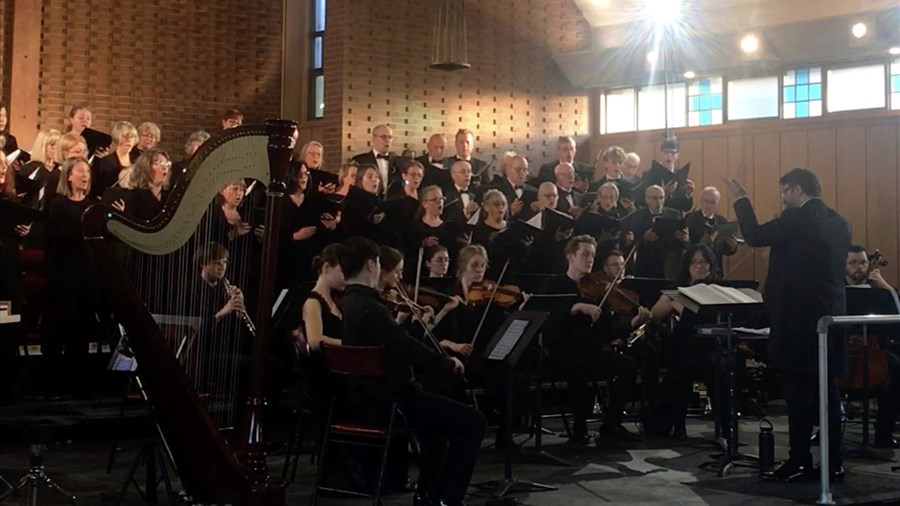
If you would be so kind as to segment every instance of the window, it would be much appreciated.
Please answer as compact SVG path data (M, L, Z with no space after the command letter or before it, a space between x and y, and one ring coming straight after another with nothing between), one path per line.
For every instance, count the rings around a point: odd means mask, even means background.
M788 119L821 116L822 112L822 85L820 68L806 68L787 71L783 78L783 118Z
M635 130L635 90L631 88L611 90L601 96L601 134L624 132L630 132Z
M881 108L885 107L885 66L883 64L839 69L832 69L827 72L827 112L835 112L862 109Z
M779 94L778 76L766 77L729 81L727 86L728 94L728 104L727 108L729 120L778 117Z
M310 47L309 98L309 119L316 119L324 117L324 76L323 55L325 24L325 10L326 0L312 0L311 4L310 29L311 40Z
M722 80L721 76L712 78L700 79L691 83L689 88L688 105L688 126L700 126L720 124L724 121L722 109L723 105Z
M668 128L684 127L686 123L685 113L686 109L686 95L684 83L670 83L668 87L668 104L666 101L664 85L647 86L638 91L638 119L637 126L638 130L647 130L662 129L666 127L666 120L668 115Z
M891 109L896 110L900 110L900 60L896 60L890 64L890 75L891 105Z

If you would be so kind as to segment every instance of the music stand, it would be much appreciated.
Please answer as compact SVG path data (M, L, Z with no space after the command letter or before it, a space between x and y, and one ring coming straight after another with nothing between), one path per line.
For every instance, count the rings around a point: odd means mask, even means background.
M512 438L514 386L514 372L516 365L542 327L548 316L548 312L534 311L517 311L508 317L498 330L484 351L483 358L505 366L507 374L506 421L507 426L504 456L504 479L491 481L476 485L480 488L490 488L494 490L493 497L500 498L519 492L536 492L558 490L555 486L517 480L513 479L511 458Z
M892 290L866 287L847 286L845 290L847 301L847 316L856 316L872 314L893 315L900 314L900 302L896 292ZM894 324L871 325L862 326L862 346L860 350L862 358L862 388L861 392L862 406L862 437L861 448L854 452L846 452L851 456L885 460L880 456L872 454L868 451L869 443L869 394L868 390L869 368L869 355L868 336L872 334L879 336L900 336L900 325Z
M726 288L733 288L753 300L740 302L723 297L707 299L699 302L678 290L664 290L663 294L682 304L685 308L703 317L715 320L715 325L702 325L698 327L698 335L704 337L712 337L716 339L717 346L716 363L718 364L720 353L724 352L728 369L726 384L729 408L728 433L723 442L724 451L718 459L701 465L702 469L715 470L720 477L724 477L732 467L758 467L758 457L742 454L738 450L740 443L737 398L737 353L735 348L734 337L738 334L734 331L733 320L735 314L762 311L764 307L761 294L752 288L745 286L748 282L715 282L720 287L727 284L738 285ZM716 436L721 437L721 425L717 414ZM715 379L718 383L719 373Z

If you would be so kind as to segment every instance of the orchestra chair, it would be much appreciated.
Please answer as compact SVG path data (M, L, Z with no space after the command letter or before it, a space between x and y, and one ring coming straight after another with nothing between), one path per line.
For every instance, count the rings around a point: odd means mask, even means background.
M71 431L81 425L86 417L81 413L56 410L52 410L41 413L14 415L5 415L0 425L4 430L21 430L22 440L30 446L29 463L29 470L18 481L15 488L8 490L0 495L0 502L27 486L27 497L26 504L38 504L38 491L42 486L46 486L69 502L75 504L76 496L62 488L46 474L43 462L43 454L49 445L60 439L56 436L58 431Z
M282 473L282 480L293 482L296 476L297 469L309 423L319 415L315 401L308 390L309 384L309 378L305 378L300 372L306 368L310 357L310 348L301 327L290 332L289 339L291 346L294 369L297 373L298 395L297 405L292 410L292 417L294 421L285 452L285 460ZM310 454L310 465L315 462L321 440L320 433ZM290 478L288 481L288 472L290 468Z
M375 400L349 397L346 412L351 413L368 408L377 408L387 418L387 423L367 423L349 420L335 421L335 413L340 391L336 389L331 401L325 424L323 440L321 444L311 504L315 506L320 490L361 497L372 497L374 506L380 505L382 487L390 444L395 437L407 437L411 435L397 402L389 399L382 402ZM347 490L321 486L328 449L332 444L340 444L380 448L382 452L374 495ZM365 392L388 392L388 380L383 363L383 351L381 346L354 346L330 345L323 343L321 347L326 367L330 373L352 387L363 387Z

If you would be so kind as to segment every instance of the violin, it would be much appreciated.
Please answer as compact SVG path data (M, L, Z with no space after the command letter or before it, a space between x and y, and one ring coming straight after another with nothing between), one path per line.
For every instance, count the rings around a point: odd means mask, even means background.
M411 306L406 300L404 300L401 296L398 290L394 288L389 288L380 293L380 298L382 303L393 313L401 312L406 313L412 313Z
M518 286L509 284L501 285L489 280L483 280L470 286L467 294L468 304L471 306L479 306L489 303L495 306L505 308L514 306L521 303L523 299L523 294L521 290Z
M615 313L624 314L630 314L636 312L641 305L639 295L633 291L619 287L617 282L612 281L602 272L596 272L582 278L579 284L579 291L582 297L606 306Z
M867 255L869 262L869 266L866 273L867 278L874 270L881 267L885 267L888 265L888 261L884 257L880 250L876 249L871 255Z

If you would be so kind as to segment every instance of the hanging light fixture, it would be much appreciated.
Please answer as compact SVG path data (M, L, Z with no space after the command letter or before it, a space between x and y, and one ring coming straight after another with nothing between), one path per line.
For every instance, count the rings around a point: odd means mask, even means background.
M467 42L465 12L465 0L443 0L436 17L433 40L432 61L430 67L446 71L451 71L470 68L467 55Z

